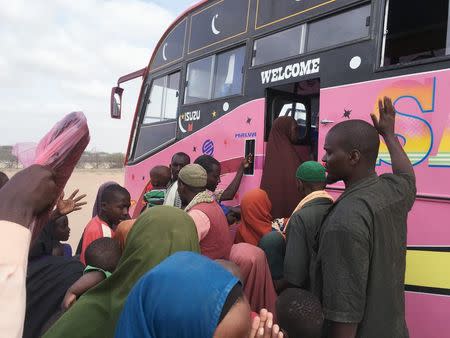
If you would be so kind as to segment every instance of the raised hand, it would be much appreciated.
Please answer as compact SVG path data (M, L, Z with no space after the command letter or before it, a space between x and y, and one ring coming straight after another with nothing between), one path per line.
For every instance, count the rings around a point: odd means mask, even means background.
M249 338L283 338L284 336L280 329L278 325L273 325L273 314L265 309L261 309L260 314L254 318Z
M86 197L86 194L81 195L77 197L76 198L77 193L78 195L79 189L76 189L70 196L68 199L64 200L64 193L61 195L57 202L57 210L60 215L60 216L69 214L70 213L74 211L82 210L82 206L87 204L87 202L79 202Z
M378 102L379 112L379 119L375 114L371 114L371 116L374 126L377 130L380 135L384 137L386 136L390 136L395 134L395 121L396 113L391 99L385 96L382 102L381 98Z

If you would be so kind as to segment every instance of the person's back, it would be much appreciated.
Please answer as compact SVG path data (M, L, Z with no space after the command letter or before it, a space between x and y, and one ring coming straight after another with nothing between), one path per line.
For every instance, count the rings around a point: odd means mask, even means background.
M214 201L210 203L200 203L189 209L192 211L197 210L206 215L210 223L210 227L208 232L200 241L200 245L202 254L212 259L229 259L229 256L232 244L228 223L223 211L217 202Z
M315 237L318 230L334 202L327 198L318 198L307 203L299 210L292 215L289 221L286 231L286 250L284 264L284 279L292 285L308 289L310 288L310 259L313 254L313 248L316 241Z
M375 175L356 184L346 191L336 202L329 215L323 225L320 237L320 241L334 242L336 247L343 244L345 237L351 238L354 244L353 249L361 249L360 261L354 263L354 268L360 273L359 268L368 267L368 271L363 271L367 276L367 288L366 293L354 297L354 308L361 309L364 314L363 318L347 318L360 320L357 337L388 337L391 332L395 332L395 337L407 337L408 333L404 315L404 281L406 258L407 215L414 202L415 196L415 190L414 177L406 174L397 175L391 174L386 174L379 177ZM350 275L346 276L344 271L340 272L338 257L333 264L333 245L319 248L318 259L326 255L328 263L334 265L333 270L322 265L323 282L336 278L335 272L340 273L342 278L347 277L350 284L352 280ZM366 247L370 248L369 255L365 254ZM323 298L328 297L324 293ZM369 262L364 261L370 258Z

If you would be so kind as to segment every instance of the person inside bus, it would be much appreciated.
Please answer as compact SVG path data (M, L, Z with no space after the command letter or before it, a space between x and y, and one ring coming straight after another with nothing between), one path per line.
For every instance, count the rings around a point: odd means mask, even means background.
M178 208L182 208L182 203L180 197L178 193L178 175L181 169L186 165L190 164L191 160L187 154L183 152L179 152L174 154L171 160L169 167L171 171L172 181L171 185L167 188L166 197L165 195L164 205L173 206Z
M144 194L143 199L147 204L147 209L156 205L163 205L165 198L168 184L170 183L171 175L171 171L169 167L159 165L152 168L150 172L150 181L152 186L151 190Z
M266 148L265 161L260 188L266 191L272 204L272 216L275 218L289 218L294 210L296 206L303 196L298 192L295 174L297 169L300 164L310 159L309 150L307 155L300 152L305 149L305 146L298 146L298 134L299 126L293 117L287 116L283 116L274 120L269 136L269 139ZM283 174L279 175L281 169Z
M0 171L0 190L9 180L8 176L3 172Z
M82 247L80 259L83 264L86 264L85 259L85 252L90 243L99 238L104 237L113 237L115 229L120 222L129 218L130 196L129 192L124 188L118 184L114 184L105 188L105 189L102 195L101 204L101 210L99 215L94 217L86 226L83 234Z
M314 275L313 290L321 299L325 318L329 323L327 337L333 338L374 337L408 337L408 331L405 319L404 281L405 277L407 216L413 205L416 195L415 174L411 163L395 133L395 111L391 99L385 97L379 104L379 118L372 113L373 125L361 120L350 120L335 125L327 134L324 145L325 153L323 160L327 169L329 182L336 182L342 180L345 184L345 191L335 203L320 229L318 251L311 270ZM390 155L393 174L377 175L375 169L380 143L380 135L384 140Z
M198 164L189 164L180 170L178 177L178 190L184 209L193 219L197 228L200 246L202 254L212 259L229 259L230 251L233 244L226 217L221 208L213 196L206 190L207 180L207 174L204 168Z
M324 318L320 302L318 298L308 291L296 288L289 288L282 292L277 299L276 304L276 312L279 325L288 337L311 338L321 338L323 322Z

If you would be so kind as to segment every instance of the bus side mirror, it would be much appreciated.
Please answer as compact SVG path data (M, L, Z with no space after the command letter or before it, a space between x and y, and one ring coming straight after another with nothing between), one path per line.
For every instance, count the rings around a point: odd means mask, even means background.
M113 87L111 91L110 108L110 109L111 118L118 119L122 118L121 117L122 97L122 96L124 89L120 87Z

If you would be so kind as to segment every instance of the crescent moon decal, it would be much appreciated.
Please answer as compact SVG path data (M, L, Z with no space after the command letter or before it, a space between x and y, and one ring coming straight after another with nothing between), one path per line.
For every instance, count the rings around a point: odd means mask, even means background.
M180 114L178 121L179 128L182 133L186 133L187 132L182 125L181 120L181 116Z
M215 25L215 20L218 18L219 14L215 14L213 18L211 23L211 27L213 34L217 35L220 34L220 30L217 29Z
M167 62L166 52L166 48L168 44L166 42L163 46L162 52L162 56L165 62L166 60Z

